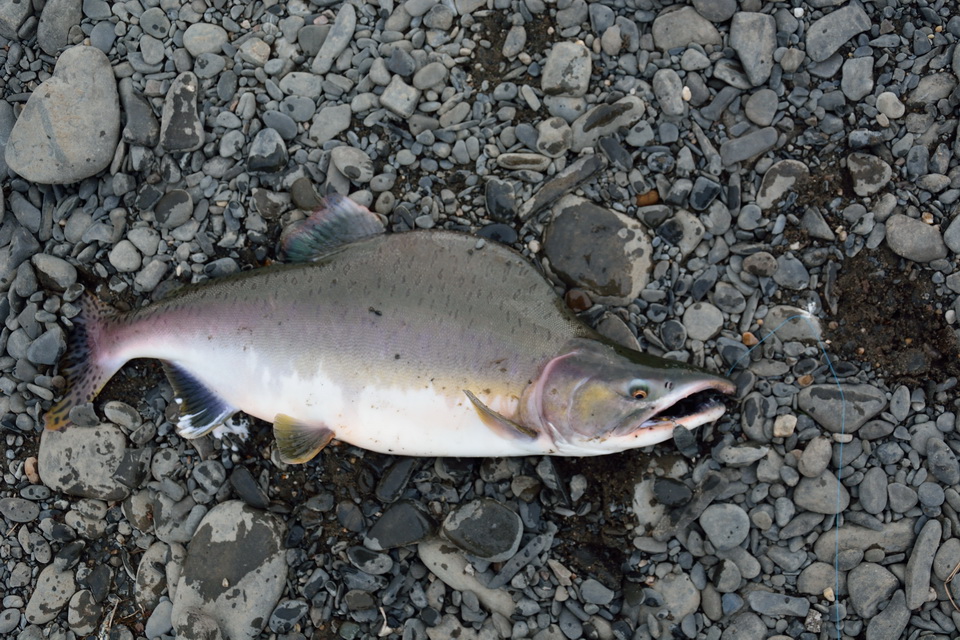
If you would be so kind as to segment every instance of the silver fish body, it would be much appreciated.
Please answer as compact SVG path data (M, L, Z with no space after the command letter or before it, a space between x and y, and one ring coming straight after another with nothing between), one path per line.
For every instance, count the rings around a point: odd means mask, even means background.
M185 288L167 299L127 314L114 316L90 303L75 356L67 362L68 395L47 414L48 428L64 426L71 407L92 398L115 371L134 357L162 359L182 405L178 430L188 438L204 434L239 410L274 423L283 458L297 463L310 458L332 438L384 453L451 456L592 455L649 444L669 438L675 423L693 427L722 415L723 406L712 402L688 414L662 420L662 414L679 401L704 390L734 391L729 381L683 365L627 351L606 342L564 306L549 283L523 257L508 248L454 232L428 231L368 236L342 245L314 261L263 268Z

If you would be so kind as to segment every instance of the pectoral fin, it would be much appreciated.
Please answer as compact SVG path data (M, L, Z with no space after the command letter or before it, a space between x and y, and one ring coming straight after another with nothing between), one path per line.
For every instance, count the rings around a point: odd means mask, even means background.
M462 390L473 404L483 422L493 431L498 434L506 437L519 438L524 440L535 439L539 436L536 431L507 418L488 407L476 397L473 393L468 390Z
M301 464L307 462L317 455L322 449L334 439L333 431L325 427L310 426L302 423L291 417L284 414L278 414L274 421L274 434L281 460L288 464Z

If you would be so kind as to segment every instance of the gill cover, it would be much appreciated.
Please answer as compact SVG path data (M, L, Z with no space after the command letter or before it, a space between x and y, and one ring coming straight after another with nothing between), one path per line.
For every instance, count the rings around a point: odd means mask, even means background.
M585 453L621 447L624 438L635 439L633 446L644 446L668 439L677 423L691 429L719 417L723 411L720 403L711 403L707 412L699 403L677 404L702 391L712 390L728 394L735 392L735 386L728 380L695 367L645 354L594 339L575 339L564 352L545 365L537 380L526 389L521 404L524 424L550 433L559 449L579 448ZM650 432L641 438L642 431Z

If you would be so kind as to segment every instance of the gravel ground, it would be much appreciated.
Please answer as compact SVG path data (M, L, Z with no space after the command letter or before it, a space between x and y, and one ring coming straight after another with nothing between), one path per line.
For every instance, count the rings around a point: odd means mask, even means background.
M957 311L960 179L960 16L948 0L701 0L666 6L655 0L406 0L354 1L0 0L0 177L0 292L0 425L6 462L0 491L0 637L221 638L569 639L945 638L958 636L960 589L951 579L960 559ZM544 267L569 305L615 340L726 373L733 367L741 399L718 424L655 448L593 459L528 458L473 460L394 458L344 446L329 448L305 467L279 465L267 425L255 425L253 438L185 441L172 430L177 405L155 362L127 366L95 404L72 415L79 428L41 434L41 415L63 388L55 369L83 288L124 309L144 304L180 286L270 262L281 228L313 207L331 189L383 214L390 230L454 228L512 245Z

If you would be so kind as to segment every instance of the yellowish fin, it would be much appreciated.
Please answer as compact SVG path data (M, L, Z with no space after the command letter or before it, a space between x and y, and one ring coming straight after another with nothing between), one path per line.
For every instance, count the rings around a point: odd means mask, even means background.
M309 461L333 440L335 434L329 428L311 426L304 424L285 414L279 414L275 417L274 426L274 434L281 460L288 464L301 464Z

